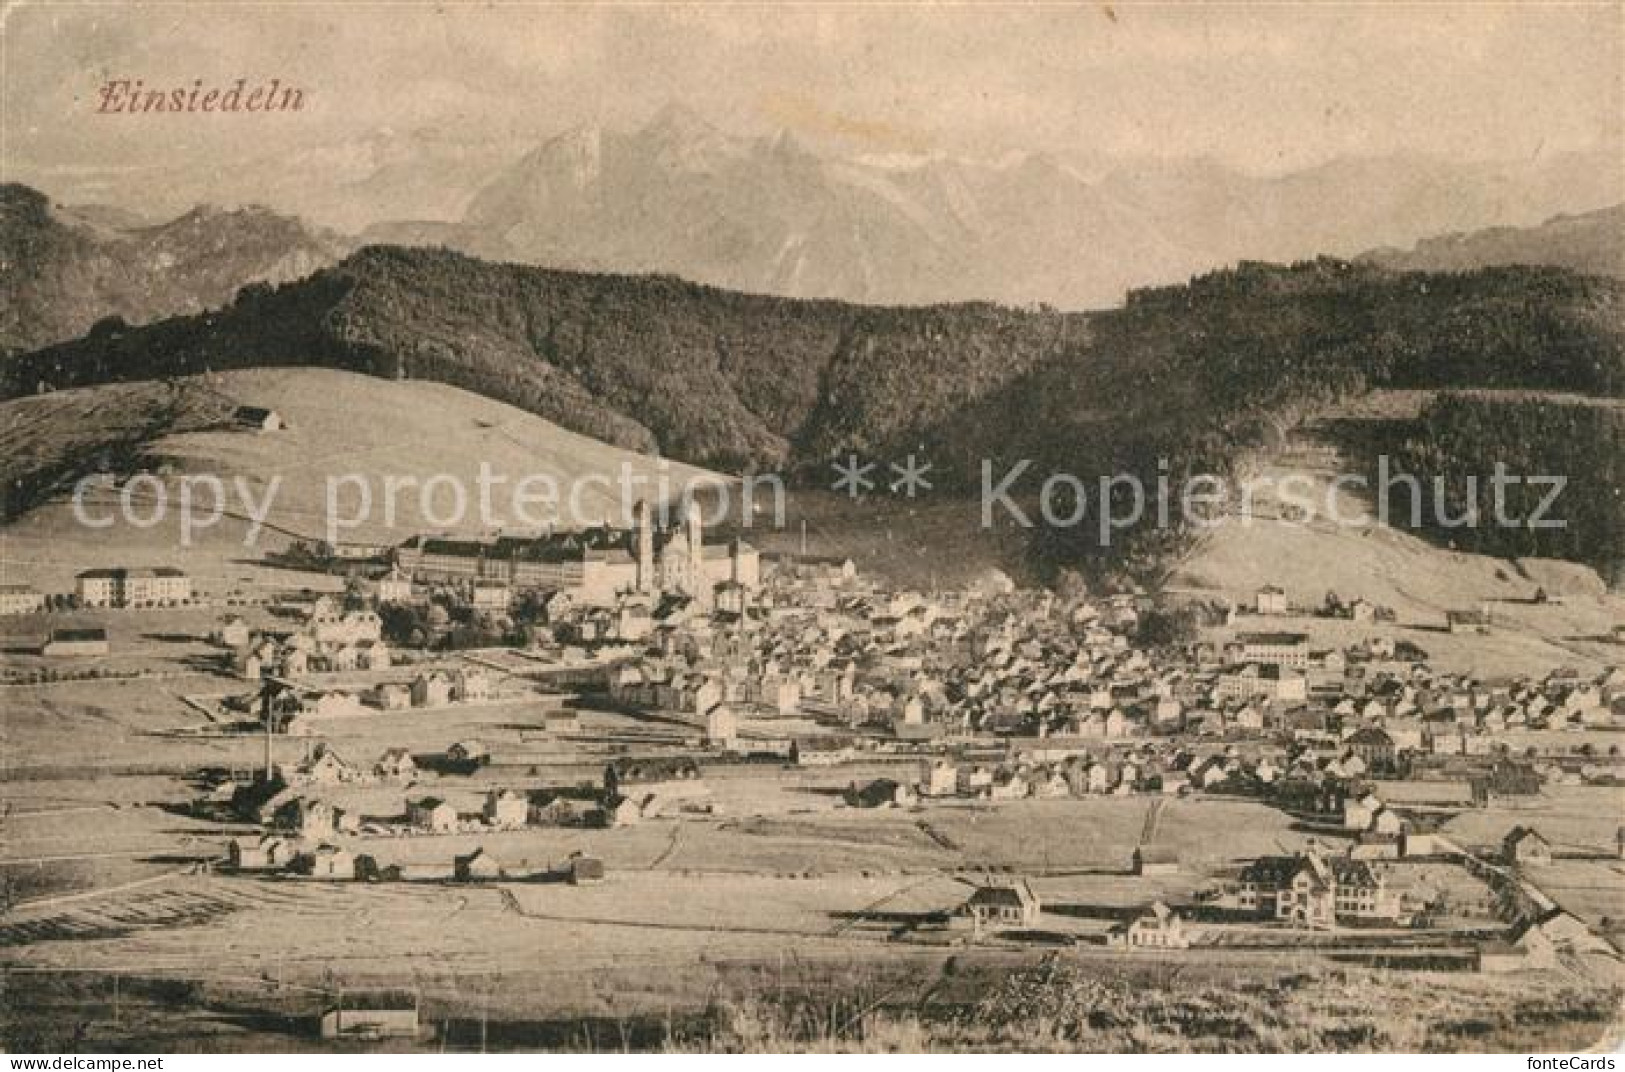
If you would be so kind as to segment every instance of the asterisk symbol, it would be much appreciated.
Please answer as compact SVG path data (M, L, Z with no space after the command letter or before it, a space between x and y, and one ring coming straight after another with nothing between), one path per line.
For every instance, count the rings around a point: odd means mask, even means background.
M839 476L832 486L835 491L845 491L853 499L857 499L862 494L873 489L874 483L869 474L875 467L875 463L861 464L857 455L850 453L844 466L841 462L832 463L832 467Z
M915 455L909 454L905 464L890 463L890 467L899 477L889 485L893 493L901 492L911 499L920 491L932 489L932 484L923 477L933 468L930 463L918 463Z

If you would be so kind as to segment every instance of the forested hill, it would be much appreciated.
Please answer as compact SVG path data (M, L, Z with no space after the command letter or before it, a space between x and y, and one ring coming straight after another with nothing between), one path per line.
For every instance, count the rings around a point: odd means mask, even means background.
M1616 396L1625 392L1620 282L1556 269L1505 268L1450 275L1406 273L1325 260L1284 267L1245 265L1173 287L1135 293L1123 310L1073 315L979 304L894 308L747 296L660 277L594 275L488 263L440 250L370 247L297 283L247 286L225 310L131 329L108 325L84 339L12 358L5 367L5 393L250 366L310 364L443 381L518 405L589 436L718 468L815 465L848 450L878 454L928 446L972 479L979 453L1046 455L1106 464L1175 446L1218 452L1258 415L1370 386L1514 386Z
M290 286L247 286L231 306L219 312L94 336L13 359L5 369L5 392L14 395L39 389L262 365L312 364L442 381L515 404L582 433L635 449L652 449L719 468L778 465L801 456L807 428L827 426L826 405L843 392L860 389L870 401L869 432L883 439L900 427L933 424L1041 361L1055 356L1085 338L1087 317L974 304L900 309L746 295L695 285L673 277L588 274L489 263L441 250L375 246Z

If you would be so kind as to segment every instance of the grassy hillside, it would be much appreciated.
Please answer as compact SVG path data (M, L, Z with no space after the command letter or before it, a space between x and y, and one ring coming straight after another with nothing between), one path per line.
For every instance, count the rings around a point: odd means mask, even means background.
M262 369L184 378L165 384L142 383L78 389L0 403L0 437L7 477L25 469L71 477L89 464L120 473L143 471L161 475L171 505L163 522L146 529L121 522L113 529L91 530L75 521L64 483L41 487L29 510L2 533L5 576L62 589L84 564L176 564L207 578L231 576L290 538L322 539L329 481L333 481L340 518L358 517L362 482L373 498L367 522L340 533L353 541L398 541L420 531L482 532L477 499L481 464L492 474L492 527L527 531L512 507L512 491L519 479L549 477L564 494L582 477L599 476L617 482L623 462L651 488L662 472L673 485L722 479L700 469L633 454L579 435L515 408L442 384L382 382L356 374L322 369ZM225 518L194 533L194 547L181 549L175 504L181 480L198 473L219 476L230 488ZM621 517L620 485L582 485L580 524ZM239 403L274 408L289 421L283 431L260 433L234 427L225 418ZM442 474L459 482L468 495L467 517L458 525L439 524L453 507L448 491L430 495L426 518L421 485ZM256 547L244 546L250 524L234 482L240 480L255 504L269 500L271 508ZM87 510L94 518L115 514L115 489L91 495ZM385 515L385 477L399 481L392 520ZM145 490L138 500L140 516L148 514L154 495ZM525 508L538 519L547 509L539 502ZM199 515L207 515L208 498L199 492ZM27 455L9 450L26 443Z

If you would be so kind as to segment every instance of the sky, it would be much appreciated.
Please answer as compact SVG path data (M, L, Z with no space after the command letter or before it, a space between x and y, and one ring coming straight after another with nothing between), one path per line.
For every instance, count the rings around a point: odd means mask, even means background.
M630 129L675 100L726 130L767 133L784 127L815 143L854 155L937 152L993 158L1016 149L1044 151L1080 166L1123 157L1210 158L1242 171L1270 173L1309 167L1338 157L1424 151L1455 158L1498 160L1625 147L1621 5L1406 4L799 6L283 3L87 4L22 2L4 9L0 165L7 178L63 177L89 171L130 177L178 168L209 175L244 159L425 130L477 142L531 145L580 123ZM97 115L97 89L107 78L139 78L152 87L226 83L240 77L299 85L309 97L304 112L275 116Z

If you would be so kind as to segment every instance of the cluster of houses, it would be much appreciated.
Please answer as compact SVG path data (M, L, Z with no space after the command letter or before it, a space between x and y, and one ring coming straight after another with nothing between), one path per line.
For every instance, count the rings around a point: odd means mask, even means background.
M488 788L477 811L463 811L440 793L412 793L422 774L418 760L404 748L389 748L370 766L349 763L334 749L320 744L299 762L279 765L270 781L249 784L223 783L209 797L262 824L264 833L232 839L227 848L229 866L243 872L287 871L324 878L377 877L377 873L357 869L365 860L334 844L343 835L439 835L512 831L534 826L602 828L623 825L700 806L710 793L697 762L686 757L621 758L606 766L601 788L536 789L525 791L504 787ZM365 817L331 801L341 788L393 784L407 788L400 815ZM489 761L489 750L477 740L454 742L437 761L444 769L469 771Z
M300 677L311 673L390 669L393 655L382 636L382 621L376 612L365 608L343 609L331 596L320 596L310 606L300 627L277 635L252 630L242 618L231 615L221 622L211 639L228 651L232 668L241 676L254 681L265 675Z
M1497 685L1432 669L1378 635L1342 649L1317 649L1303 632L1240 632L1227 641L1150 650L1135 641L1148 603L1134 594L1066 601L1043 591L936 594L879 591L863 582L847 560L774 560L746 598L733 601L719 582L709 603L668 585L667 567L636 557L659 581L584 604L562 593L547 601L553 631L598 651L606 704L688 724L713 754L772 750L802 765L840 765L872 751L919 755L917 774L850 783L844 798L851 807L909 806L950 798L985 801L1137 794L1232 794L1265 800L1348 841L1345 852L1320 848L1251 860L1224 892L1223 906L1239 918L1311 928L1406 926L1416 910L1389 881L1388 866L1409 856L1466 855L1437 831L1458 812L1501 798L1533 795L1545 784L1619 778L1615 757L1514 753L1501 742L1508 730L1615 727L1625 713L1625 674L1616 669L1587 679L1566 671ZM694 758L620 756L606 767L601 788L487 788L477 809L460 808L443 794L406 792L399 815L367 821L323 800L322 786L371 780L420 787L415 758L396 748L362 771L323 749L281 773L276 793L256 803L267 832L233 850L235 866L337 877L372 874L338 844L349 833L484 833L538 826L610 827L658 816L714 812L705 781ZM304 668L379 638L376 615L317 603L301 629L287 638L246 637L276 646L260 664L284 672L289 651L305 651ZM378 685L366 699L380 709L431 707L489 696L490 677L471 667ZM1043 909L1030 887L1019 880L981 886L953 917L978 931L1033 929ZM1178 949L1191 942L1185 916L1156 900L1114 928L1107 940L1128 948ZM483 849L453 860L451 875L467 881L522 874ZM1136 875L1171 874L1181 869L1176 854L1142 843L1131 863ZM1513 869L1539 859L1543 840L1528 831L1504 852ZM489 756L479 742L459 742L442 757L453 767L476 767ZM1259 592L1256 615L1284 617L1291 607L1279 589ZM360 700L312 692L299 700L306 715Z

